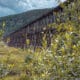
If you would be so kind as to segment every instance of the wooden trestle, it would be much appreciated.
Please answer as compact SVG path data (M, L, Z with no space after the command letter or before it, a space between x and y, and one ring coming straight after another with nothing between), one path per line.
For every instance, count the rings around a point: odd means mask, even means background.
M53 23L55 19L55 15L54 17L53 13L54 12L47 14L49 15L44 16L41 18L28 25L21 29L13 33L9 36L10 40L8 42L8 46L22 48L26 48L30 46L37 47L42 47L43 43L42 45L44 35L46 35L47 46L48 48L51 44L51 40L53 33L54 29L49 29L48 24ZM27 43L27 40L29 40L29 43Z

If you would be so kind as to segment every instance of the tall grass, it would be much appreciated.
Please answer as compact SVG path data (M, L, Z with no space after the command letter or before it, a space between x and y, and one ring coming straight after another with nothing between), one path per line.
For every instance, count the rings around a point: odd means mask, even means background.
M1 40L0 45L0 78L1 78L0 80L79 80L80 78L80 34L79 25L76 29L76 26L73 24L69 22L69 24L67 21L67 23L59 25L57 31L58 29L58 34L55 34L53 37L51 47L46 49L47 48L43 48L41 49L37 48L35 51L32 49L26 49L24 50L6 46ZM63 31L61 32L62 29L66 31L65 32Z

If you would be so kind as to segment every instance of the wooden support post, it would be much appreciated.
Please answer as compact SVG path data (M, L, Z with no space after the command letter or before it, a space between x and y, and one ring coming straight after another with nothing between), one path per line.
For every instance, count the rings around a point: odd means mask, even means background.
M48 30L46 34L47 46L48 47L52 46L51 45L51 43L52 35L50 30Z
M36 46L38 47L42 47L42 36L43 38L42 33L36 33Z
M30 41L30 46L35 47L33 48L40 47L42 46L42 33L35 33L33 34L28 34L28 37Z
M26 47L26 38L25 29L21 30L15 33L10 36L10 40L8 44L9 46L13 47L22 48Z

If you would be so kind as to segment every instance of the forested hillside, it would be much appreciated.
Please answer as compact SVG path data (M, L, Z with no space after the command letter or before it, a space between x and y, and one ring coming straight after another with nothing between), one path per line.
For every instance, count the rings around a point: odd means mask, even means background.
M5 35L7 35L8 33L11 33L15 31L18 30L24 26L25 26L40 18L40 17L42 17L42 15L45 15L46 13L50 12L53 8L46 8L46 9L35 9L35 10L28 11L20 14L16 14L16 15L10 15L10 16L2 17L0 18L0 28L4 30L5 29ZM5 28L3 29L3 28ZM36 14L36 15L35 14ZM8 33L7 32L8 32Z
M52 45L51 43L51 48L45 49L46 41L42 44L45 46L41 49L37 48L35 51L32 49L17 49L12 47L8 47L8 46L4 44L2 40L0 40L0 80L80 80L80 0L73 0L75 1L68 5L64 4L59 5L61 6L65 9L64 10L62 14L58 14L56 22L57 23L49 24L49 27L55 27L57 30L56 34L53 36ZM2 30L0 30L1 37L4 32L5 31ZM4 28L5 24L3 21L3 30Z

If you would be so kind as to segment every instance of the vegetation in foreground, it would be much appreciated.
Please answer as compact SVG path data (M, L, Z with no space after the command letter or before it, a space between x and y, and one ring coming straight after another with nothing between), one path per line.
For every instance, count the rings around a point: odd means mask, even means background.
M49 48L47 49L43 48L40 50L41 49L36 49L35 53L33 50L34 49L27 49L25 50L12 48L5 46L3 42L1 40L0 45L0 76L1 80L32 80L79 80L80 78L80 30L75 27L74 24L70 23L67 23L59 25L61 27L57 29L59 30L62 29L65 29L65 32L60 32L59 34L55 34L53 38L53 39L50 50ZM46 45L46 42L43 44ZM63 27L64 25L64 28ZM70 27L67 27L68 26Z

